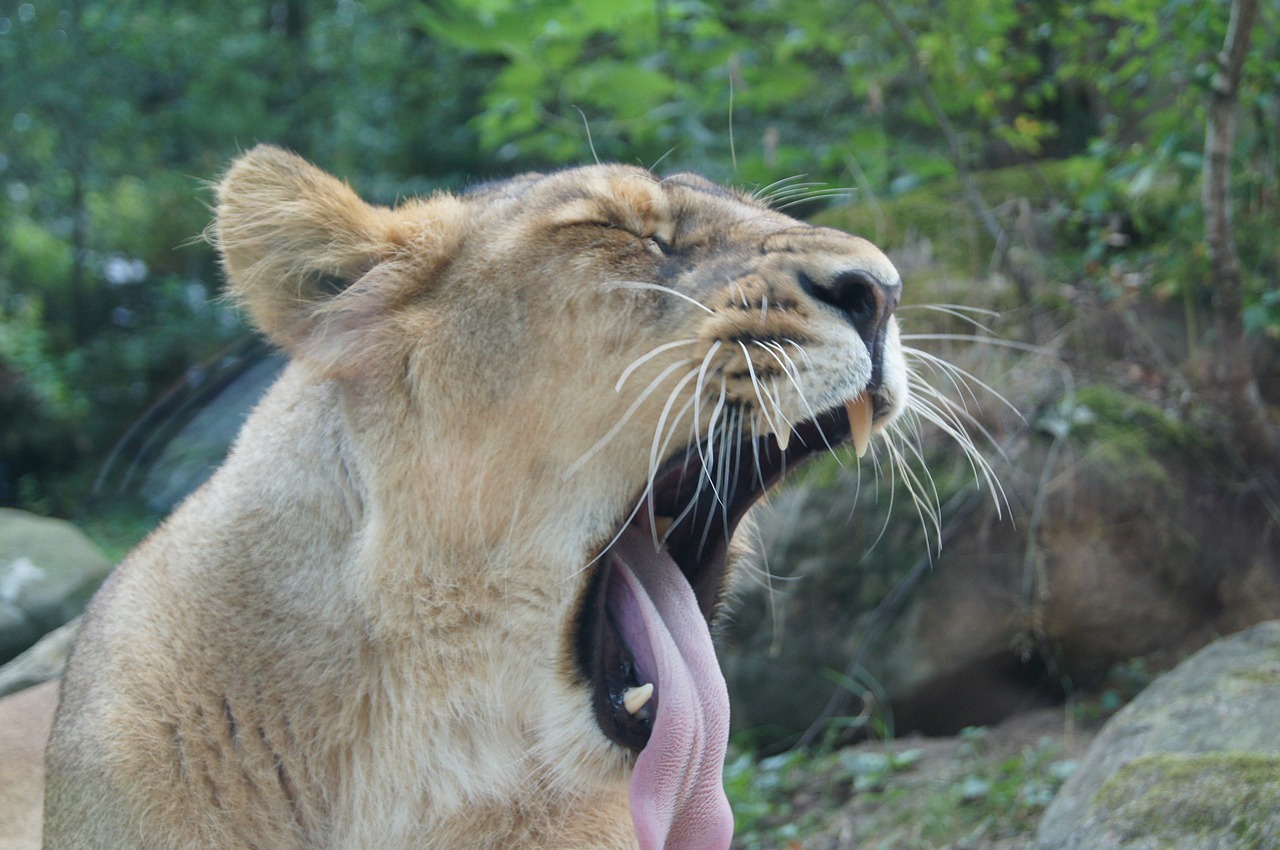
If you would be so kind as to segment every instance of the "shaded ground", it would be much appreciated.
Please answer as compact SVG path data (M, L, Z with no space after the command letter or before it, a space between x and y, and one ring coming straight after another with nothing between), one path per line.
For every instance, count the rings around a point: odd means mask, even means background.
M1070 711L1056 707L1018 715L996 727L968 730L953 738L905 738L888 742L868 742L817 757L792 752L754 764L744 757L730 764L726 780L738 819L736 850L1030 850L1042 811L1090 743L1095 731L1076 728Z

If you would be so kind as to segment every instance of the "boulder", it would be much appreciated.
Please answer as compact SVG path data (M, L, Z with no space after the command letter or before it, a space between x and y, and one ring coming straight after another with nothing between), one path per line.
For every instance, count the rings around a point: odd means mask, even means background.
M111 565L103 553L75 526L63 520L37 516L20 510L0 509L0 662L7 661L43 635L77 616L98 586L110 571Z
M19 607L0 598L0 659L12 658L39 638L39 632L35 626Z
M1037 850L1251 850L1280 847L1280 699L1280 621L1271 621L1211 644L1156 681L1107 723L1078 767L1047 810L1038 833Z
M281 356L263 355L260 361L255 354L240 362L225 387L217 380L211 382L216 393L192 404L185 417L175 416L160 427L174 431L158 441L162 446L156 456L141 464L144 471L136 490L150 508L166 514L209 478L226 456L233 441L251 410L280 375L284 361Z
M738 732L752 731L764 743L790 743L804 730L865 716L866 702L893 721L892 731L948 735L1099 688L1132 658L1157 672L1216 638L1280 616L1280 555L1271 514L1252 490L1239 487L1190 429L1129 398L1096 390L1074 415L1090 425L1055 440L1046 429L1011 438L997 472L1003 494L997 505L987 493L964 489L973 478L952 447L924 447L941 509L934 525L931 484L920 484L927 507L917 512L901 478L864 460L818 461L755 513L760 560L741 588L721 640Z
M80 624L81 618L77 617L44 636L28 649L7 663L0 666L0 698L5 696L59 677L64 669Z

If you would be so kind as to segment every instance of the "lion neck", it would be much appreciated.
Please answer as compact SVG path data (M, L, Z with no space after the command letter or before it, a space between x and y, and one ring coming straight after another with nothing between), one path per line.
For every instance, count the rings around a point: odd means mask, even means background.
M386 425L416 421L410 410L391 410L379 425L348 420L343 386L294 363L246 424L243 437L222 471L174 518L219 541L205 550L224 552L216 565L196 566L191 586L214 598L204 610L251 607L267 626L260 633L236 637L262 645L236 649L249 657L310 658L323 667L323 677L278 671L284 682L267 684L271 699L254 698L257 708L324 746L310 757L330 774L315 786L351 788L350 834L370 837L381 828L360 818L378 800L419 800L433 831L443 835L485 809L489 818L525 818L531 835L587 798L603 809L625 804L625 788L613 764L604 762L589 783L561 765L600 760L585 719L559 721L582 714L566 656L565 634L577 583L545 580L566 567L528 569L531 558L556 558L554 548L519 542L534 537L522 523L547 522L517 497L491 495L516 490L485 470L493 447L456 439L449 452L405 449L421 442L389 434ZM233 512L218 512L223 487L242 495ZM226 656L231 648L188 645L187 652ZM501 523L458 520L478 513L503 518ZM342 725L318 726L315 717L342 718ZM395 470L375 479L370 469Z

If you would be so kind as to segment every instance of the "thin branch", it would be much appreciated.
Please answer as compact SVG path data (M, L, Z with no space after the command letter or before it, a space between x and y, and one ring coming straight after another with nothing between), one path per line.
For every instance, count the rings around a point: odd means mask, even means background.
M1213 291L1217 337L1213 367L1214 389L1226 405L1236 443L1246 460L1280 467L1280 438L1268 421L1252 370L1243 320L1243 278L1234 236L1231 194L1231 165L1239 104L1238 94L1252 31L1259 15L1258 0L1233 0L1227 35L1217 60L1218 68L1212 83L1206 132L1202 195L1205 218L1205 239Z

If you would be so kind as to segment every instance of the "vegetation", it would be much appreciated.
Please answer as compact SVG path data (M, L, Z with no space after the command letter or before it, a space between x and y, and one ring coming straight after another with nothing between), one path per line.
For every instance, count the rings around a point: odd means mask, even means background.
M794 0L709 4L687 0L453 0L443 3L245 1L177 6L152 0L13 3L0 10L0 152L0 407L23 414L0 420L0 501L63 514L74 510L103 455L151 399L246 332L236 316L211 298L219 278L211 252L197 239L208 218L204 186L236 151L259 139L283 143L345 175L377 200L595 156L701 171L748 186L775 185L775 199L812 212L835 186L879 235L881 203L927 184L958 203L928 236L951 251L959 233L968 268L1042 265L1017 229L1020 199L1037 198L1063 240L1054 268L1018 272L1020 298L1041 302L1064 276L1109 296L1126 289L1207 304L1198 194L1209 93L1230 17L1223 1L1098 0L1031 4L1006 0L849 4ZM1237 239L1244 325L1253 337L1280 334L1280 246L1269 236L1280 226L1280 52L1275 38L1258 38L1240 56L1230 202L1242 213ZM999 190L969 175L1016 163L1021 167ZM1267 8L1252 28L1275 33Z
M1077 764L1062 755L1061 746L1048 738L990 746L990 730L970 727L955 742L868 743L839 751L810 755L794 751L757 761L746 755L731 760L726 769L726 787L736 814L735 849L746 850L815 846L874 847L883 850L925 850L961 846L994 846L986 842L1002 841L1001 846L1029 846L1042 811Z

